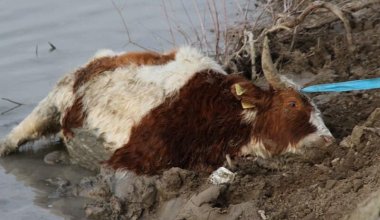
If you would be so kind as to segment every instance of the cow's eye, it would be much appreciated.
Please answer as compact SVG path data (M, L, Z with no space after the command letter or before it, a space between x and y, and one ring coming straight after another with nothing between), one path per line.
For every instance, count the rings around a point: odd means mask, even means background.
M290 107L295 108L297 105L295 101L290 101L289 104Z

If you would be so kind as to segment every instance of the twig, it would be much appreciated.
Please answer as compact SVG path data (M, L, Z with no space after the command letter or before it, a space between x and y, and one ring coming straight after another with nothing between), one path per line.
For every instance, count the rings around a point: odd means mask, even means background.
M207 3L211 16L215 29L215 34L216 38L215 43L215 55L217 60L218 60L220 55L219 50L220 33L220 29L219 18L218 13L216 7L215 0L211 0L211 2L210 4L210 0Z
M248 18L248 14L250 3L252 1L247 1L247 3L245 7L244 20L245 23L247 23Z
M167 8L165 2L165 0L162 0L163 9L165 14L166 19L169 27L170 35L171 33L172 43L175 47L176 45L176 41L174 35L172 26L168 15Z
M35 50L35 54L37 58L39 57L38 52L38 44L36 44Z
M12 103L18 105L23 105L23 104L9 99L7 98L3 98L1 99Z
M294 9L294 11L297 11L299 7L303 4L305 0L301 0Z
M127 35L128 40L128 44L129 43L135 46L148 51L155 51L150 49L149 49L133 41L132 41L128 27L125 19L119 7L117 7L117 6L113 0L111 0L112 3L117 12L122 20L123 25Z
M256 72L256 62L255 64L256 58L256 54L255 45L254 36L252 32L250 31L244 31L244 34L247 39L249 47L248 53L249 51L251 62L251 78L254 82L258 77L258 76Z
M15 109L20 107L20 106L24 105L24 104L11 100L7 98L3 98L1 99L12 103L16 105L16 106L13 107L5 111L0 113L0 115L3 115Z
M298 27L299 26L296 26L293 31L293 35L289 50L292 51L293 51L296 38Z
M317 9L321 8L325 8L329 10L339 18L343 23L346 30L346 35L348 45L349 43L349 48L352 52L354 49L352 39L351 28L350 24L348 20L344 14L341 9L340 9L335 5L328 2L318 1L316 1L305 9L299 16L286 22L282 23L271 28L273 30L270 32L276 31L276 29L281 29L285 27L288 28L293 28L303 22L307 15L308 15Z
M207 38L207 36L204 23L202 19L202 18L198 4L196 1L197 0L193 0L192 3L193 3L193 7L194 7L197 13L199 20L201 28L202 34L203 42L207 49L208 47L209 49L209 44ZM207 50L204 52L208 52Z
M257 25L258 21L260 20L264 13L264 12L268 10L269 4L271 2L268 2L264 8L256 19L253 26L252 27L253 30Z
M241 14L245 13L244 12L240 4L240 2L239 2L236 0L235 0L235 4L236 4Z
M286 21L276 25L262 32L260 35L256 40L257 41L268 34L276 32L280 30L285 30L289 31L293 28L294 28L304 21L307 16L317 9L321 8L325 8L329 10L337 16L343 23L346 30L346 34L347 42L349 46L349 49L351 52L355 50L353 43L350 23L346 17L343 13L341 9L339 9L336 5L326 2L320 1L316 1L306 8L299 16L290 18Z
M51 52L55 50L56 50L56 46L54 45L50 42L47 43L51 46L50 47L49 52Z
M193 22L190 15L189 15L188 11L183 2L183 0L181 0L182 7L185 12L187 18L190 24L192 30L196 37L198 42L200 42L200 49L203 51L203 44L201 42L202 42L201 37L198 31L197 30L197 29L193 23Z
M228 49L227 51L228 47L228 42L227 31L228 33L227 27L229 26L228 19L226 3L226 0L223 0L223 5L224 21L224 36L223 34L224 40L224 52L223 52L226 56Z

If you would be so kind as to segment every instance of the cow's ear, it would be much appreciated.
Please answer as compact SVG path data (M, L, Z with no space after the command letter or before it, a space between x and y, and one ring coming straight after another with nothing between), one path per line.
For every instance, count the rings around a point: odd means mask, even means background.
M255 108L255 105L252 99L254 97L250 97L249 92L250 89L249 88L250 85L247 83L236 83L231 86L231 92L237 100L238 99L241 103L241 105L243 109L248 109Z

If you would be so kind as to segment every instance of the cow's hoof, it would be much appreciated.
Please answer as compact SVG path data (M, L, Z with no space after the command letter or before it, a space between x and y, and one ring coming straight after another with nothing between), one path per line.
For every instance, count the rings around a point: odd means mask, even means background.
M12 145L7 141L4 140L0 141L0 157L3 157L9 154L14 151L14 147L12 147Z

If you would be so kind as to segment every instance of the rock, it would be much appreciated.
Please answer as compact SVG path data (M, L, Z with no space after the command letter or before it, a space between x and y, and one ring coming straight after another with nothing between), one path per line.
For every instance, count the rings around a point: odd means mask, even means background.
M224 167L219 167L218 169L211 174L209 178L210 182L216 185L224 184L228 183L232 183L234 181L235 177L235 173L231 172L231 171Z
M380 126L380 108L377 108L372 112L363 125L358 125L354 127L352 132L351 135L350 135L346 137L340 142L340 146L347 147L351 147L359 145L362 141L362 138L363 134L369 131L374 131L374 129L378 129Z
M365 127L357 125L357 126L354 127L352 132L350 136L345 137L340 143L340 146L347 147L352 147L357 145L361 142L361 138L364 132L363 131Z
M353 182L353 188L355 192L356 192L363 187L364 184L362 179L355 179Z
M360 219L373 220L377 220L379 219L380 207L380 191L378 191L373 193L366 199L361 203L358 206L352 213L348 215L343 218L345 220L355 220Z
M336 184L338 182L335 180L327 180L325 187L328 191L329 190L333 188Z
M376 108L370 115L364 125L367 127L378 128L380 128L380 108Z

